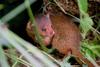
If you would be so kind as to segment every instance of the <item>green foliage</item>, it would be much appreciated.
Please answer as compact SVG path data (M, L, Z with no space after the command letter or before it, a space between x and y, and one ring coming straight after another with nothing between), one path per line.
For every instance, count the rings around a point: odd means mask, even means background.
M82 49L82 53L84 53L84 54L88 60L92 63L94 63L92 64L96 67L98 67L97 63L95 62L96 58L96 57L100 57L100 44L98 44L94 42L91 42L86 40L82 42L81 45Z
M96 57L100 57L100 44L98 44L98 39L100 38L96 35L99 35L95 32L94 34L93 31L94 33L93 29L95 29L91 26L93 26L93 22L91 18L91 16L90 18L87 12L88 8L88 4L87 0L77 0L80 12L80 26L83 38L84 39L81 43L81 49L83 54L84 52L84 55L88 58L86 59L90 60L91 64L92 62L94 66L97 67L98 67L98 66L95 61L94 59L96 59ZM88 37L86 39L86 36L88 36L93 38L93 40L89 40ZM93 36L88 35L88 33L93 33ZM90 32L91 29L92 32ZM94 39L93 37L94 35ZM99 27L99 24L98 25Z
M78 4L80 12L80 26L82 30L82 32L83 35L82 35L84 39L87 34L89 30L91 30L93 23L92 19L91 19L87 13L88 7L88 5L87 0L77 0L78 2Z
M86 13L88 9L88 2L87 1L89 0L77 0L78 2L80 12L83 11Z
M92 43L88 41L83 41L85 42L81 42L83 43L81 44L83 49L81 50L84 51L86 53L88 53L91 57L95 59L97 56L100 57L100 52L99 54L100 48L99 44L93 43L92 41Z
M80 21L80 26L82 30L83 38L85 38L85 37L89 31L92 27L93 23L92 19L88 16L89 15L84 13L83 16Z

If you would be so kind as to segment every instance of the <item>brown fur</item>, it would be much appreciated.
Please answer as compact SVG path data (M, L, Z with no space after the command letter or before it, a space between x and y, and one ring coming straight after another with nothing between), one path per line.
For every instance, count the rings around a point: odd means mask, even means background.
M67 55L69 54L67 53L70 53L75 56L79 58L80 59L82 59L85 63L89 65L89 67L93 67L93 65L85 58L84 57L80 52L80 48L79 50L80 46L80 42L81 38L80 40L81 37L80 32L76 25L71 21L71 19L66 16L62 14L58 14L60 15L51 15L50 17L52 22L53 28L55 32L55 35L53 39L52 46L57 49L60 53Z

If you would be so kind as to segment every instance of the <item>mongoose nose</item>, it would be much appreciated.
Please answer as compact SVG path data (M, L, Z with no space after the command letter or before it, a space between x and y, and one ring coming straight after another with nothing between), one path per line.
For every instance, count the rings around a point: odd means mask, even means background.
M52 30L50 34L54 35L56 33L53 31Z

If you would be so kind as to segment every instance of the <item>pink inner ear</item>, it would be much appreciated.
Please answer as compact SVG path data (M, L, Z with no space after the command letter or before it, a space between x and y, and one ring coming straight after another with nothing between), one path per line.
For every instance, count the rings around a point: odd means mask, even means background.
M46 15L41 15L36 17L36 21L40 28L40 29L44 27L45 26L49 26L47 27L51 26L51 22L48 14Z

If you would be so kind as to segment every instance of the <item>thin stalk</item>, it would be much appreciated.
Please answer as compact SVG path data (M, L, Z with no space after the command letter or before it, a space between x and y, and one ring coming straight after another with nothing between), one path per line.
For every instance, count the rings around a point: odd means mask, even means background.
M7 59L2 48L1 43L0 46L0 67L10 67L7 61Z

